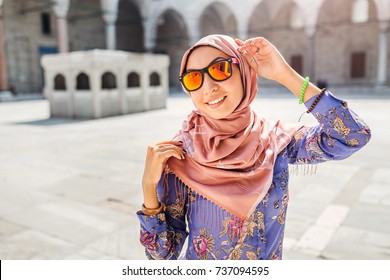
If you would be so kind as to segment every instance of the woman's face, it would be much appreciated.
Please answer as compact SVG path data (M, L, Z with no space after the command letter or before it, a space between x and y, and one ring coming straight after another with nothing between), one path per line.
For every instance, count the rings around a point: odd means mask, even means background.
M237 64L232 63L232 76L224 81L215 81L206 73L204 73L204 78L203 85L197 90L190 92L194 105L204 114L215 119L223 119L230 115L237 107L240 103L243 97L243 87L239 68ZM201 69L207 66L217 58L229 58L229 56L221 51L215 48L207 46L202 46L194 49L188 58L186 71L193 69Z

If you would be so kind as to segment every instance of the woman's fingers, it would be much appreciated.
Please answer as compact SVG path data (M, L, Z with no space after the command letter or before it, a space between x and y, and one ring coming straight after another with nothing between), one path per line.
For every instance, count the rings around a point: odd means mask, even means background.
M163 164L172 156L178 159L184 159L185 157L185 153L183 149L182 148L182 143L177 141L167 141L156 144L150 147L150 154L161 163Z
M242 54L246 59L249 65L257 71L259 66L259 64L258 60L255 55L255 54L250 51L246 49L243 49L241 52Z
M165 151L160 154L160 157L163 163L165 163L169 158L174 157L180 160L184 159L185 158L184 154L173 150L167 150L169 151Z
M240 46L243 45L244 42L240 39L236 38L235 37L235 42L238 43L236 44Z
M179 159L184 159L185 155L185 151L182 149L183 143L180 141L164 141L156 144L150 147L152 151L151 152L158 156L163 161L165 162L169 157L173 156Z
M252 67L256 67L258 66L258 62L257 59L254 54L250 51L244 50L242 53L245 58L246 58L248 62Z
M258 60L256 56L259 52L260 51L260 47L256 45L255 46L255 42L256 38L246 40L245 42L237 38L236 37L235 41L239 46L237 50L242 53L248 62L250 66L257 70L259 64Z
M247 49L252 43L253 45L254 39L249 39L245 41L243 41L239 40L240 44L240 45L239 49Z
M239 45L238 51L242 52L245 50L250 52L254 55L259 53L263 48L267 46L269 43L265 38L261 37L255 37L257 38L252 38L245 41L245 42L239 39L235 39L237 44Z
M179 141L165 141L152 145L150 145L147 150L143 180L143 186L156 186L161 177L161 174L166 163L169 158L174 157L180 160L185 158L185 153L183 149L182 143Z
M158 151L162 156L164 158L168 158L172 156L173 156L179 159L184 159L184 150L175 145L169 144L162 144L158 146Z
M173 140L169 141L170 140L166 141L163 141L156 144L157 145L163 144L167 144L178 145L179 146L183 144L182 142L178 141L171 141Z

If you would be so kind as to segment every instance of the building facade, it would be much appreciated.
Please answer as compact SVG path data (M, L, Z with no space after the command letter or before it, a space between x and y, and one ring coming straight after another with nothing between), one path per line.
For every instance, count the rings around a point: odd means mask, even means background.
M171 86L178 86L177 79L181 57L187 48L206 34L221 33L244 39L256 36L264 36L277 46L288 62L303 75L309 75L313 81L324 80L333 85L387 85L390 77L388 58L389 54L389 40L390 0L244 0L240 1L228 0L199 0L195 1L179 0L0 0L0 90L10 90L18 93L41 92L43 87L43 76L40 60L42 54L95 49L115 49L136 52L164 53L170 56L169 82Z

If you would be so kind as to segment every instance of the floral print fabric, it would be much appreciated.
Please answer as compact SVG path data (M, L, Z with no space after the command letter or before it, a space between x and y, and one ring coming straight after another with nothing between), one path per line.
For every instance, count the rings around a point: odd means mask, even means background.
M249 218L244 221L231 215L205 198L192 191L172 173L164 175L158 186L159 200L166 204L166 211L153 216L146 216L141 211L137 212L141 227L140 234L140 242L145 248L146 256L150 259L231 259L235 260L242 259L282 259L283 243L286 215L288 203L288 185L289 173L288 164L314 164L331 160L338 160L346 158L364 146L369 140L371 135L368 126L352 111L348 108L347 103L334 97L330 92L326 92L312 112L320 124L313 127L304 127L299 130L289 144L278 156L275 163L273 181L266 195ZM304 104L309 108L315 99L312 98ZM186 251L182 253L183 245L188 238ZM162 181L167 180L168 188L164 189Z

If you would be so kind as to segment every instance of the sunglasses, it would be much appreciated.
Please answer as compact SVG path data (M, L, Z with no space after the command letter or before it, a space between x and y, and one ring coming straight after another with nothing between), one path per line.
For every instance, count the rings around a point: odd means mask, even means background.
M179 81L182 83L186 90L190 91L194 91L198 89L202 86L204 79L204 73L207 73L211 79L218 82L226 80L232 76L232 63L238 64L238 58L226 58L228 59L217 58L217 60L213 61L209 65L202 69L194 70L189 70L179 77Z

